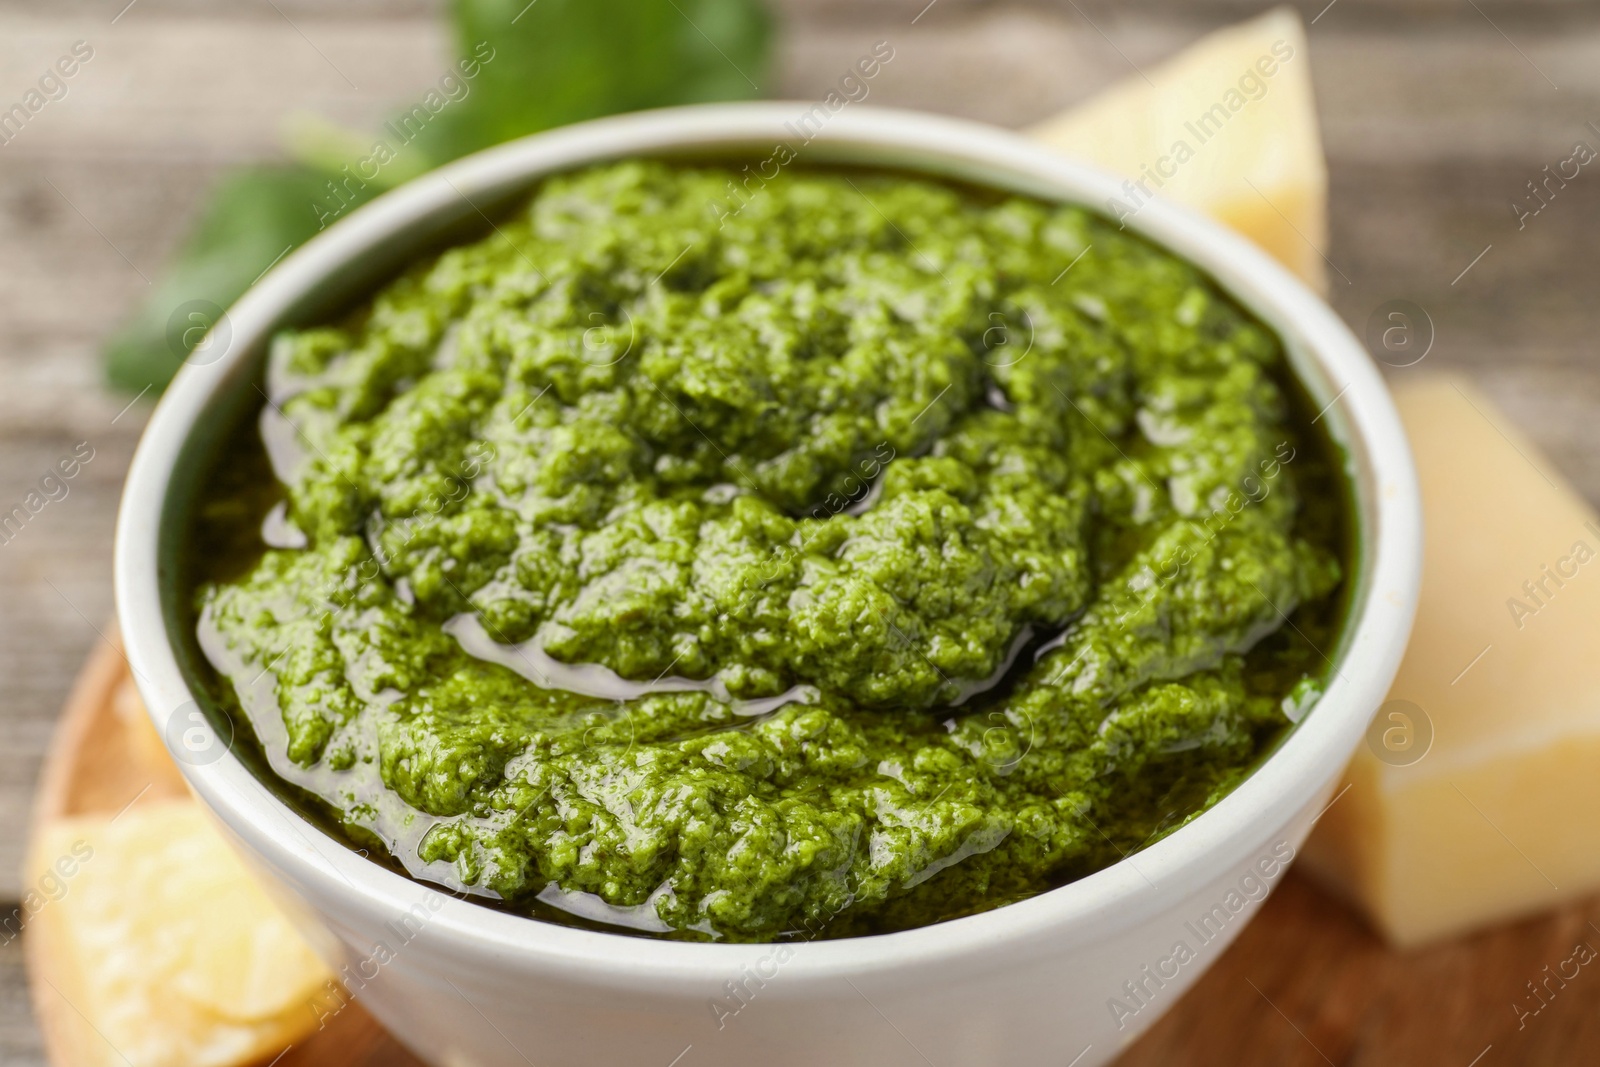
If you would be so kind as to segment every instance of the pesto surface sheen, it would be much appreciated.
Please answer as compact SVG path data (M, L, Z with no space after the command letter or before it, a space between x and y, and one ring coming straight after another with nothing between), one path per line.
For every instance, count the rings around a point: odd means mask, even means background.
M496 899L523 913L678 937L753 940L842 936L906 928L994 907L1093 871L1180 825L1223 795L1315 699L1335 631L1342 496L1290 390L1280 341L1194 268L1083 210L880 173L793 169L728 203L735 169L627 161L552 179L489 235L418 264L339 325L286 332L273 345L259 426L273 474L230 455L199 509L197 544L243 544L231 567L206 547L195 578L199 644L218 673L215 696L251 733L272 770L347 834L421 878Z

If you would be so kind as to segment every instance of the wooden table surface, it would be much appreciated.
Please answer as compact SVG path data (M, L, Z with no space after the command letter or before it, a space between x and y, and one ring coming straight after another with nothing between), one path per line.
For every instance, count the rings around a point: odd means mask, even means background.
M21 837L40 759L68 686L111 612L110 543L122 478L150 405L102 388L97 345L146 291L207 187L226 166L277 157L283 117L297 109L320 113L357 128L372 127L436 78L449 57L435 1L345 0L334 15L314 0L54 0L0 0L0 105L9 106L79 39L95 50L63 100L51 102L0 154L0 512L10 510L58 458L87 441L95 458L0 554L0 903L20 897ZM1520 230L1509 204L1545 166L1569 157L1577 140L1600 146L1600 10L1560 0L1319 0L1298 6L1306 19L1332 187L1332 304L1359 333L1381 303L1407 298L1429 311L1439 338L1425 362L1398 375L1446 367L1475 376L1590 500L1600 502L1600 364L1593 356L1600 304L1591 294L1600 228L1600 175L1586 170ZM1012 3L927 0L782 0L777 93L817 99L875 42L889 40L897 54L871 86L871 100L1022 126L1267 5L1236 0L1046 0ZM1281 1025L1286 1043L1272 1062L1364 1062L1362 1037L1309 1052L1292 1027L1373 1004L1359 961L1327 962L1327 998L1218 1019L1214 1025ZM0 1062L28 1066L42 1061L21 989L18 945L0 942ZM1310 932L1355 920L1294 879L1269 906L1303 911ZM1451 1040L1419 1043L1408 1062L1467 1062ZM1432 1001L1428 989L1391 989L1383 1020ZM1439 1033L1461 1037L1473 1020L1438 1014ZM1315 964L1326 945L1313 936L1296 951ZM1506 975L1507 1005L1522 978ZM1168 1026L1163 1047L1185 1047Z

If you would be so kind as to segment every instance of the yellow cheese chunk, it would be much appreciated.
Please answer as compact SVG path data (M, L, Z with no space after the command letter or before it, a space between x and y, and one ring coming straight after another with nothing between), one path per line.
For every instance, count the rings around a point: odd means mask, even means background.
M1322 817L1303 858L1308 867L1357 902L1393 942L1407 946L1538 910L1600 887L1600 656L1600 520L1478 390L1458 379L1435 376L1396 389L1396 399L1417 459L1424 515L1425 558L1416 627L1391 693L1349 769L1350 788Z
M1135 213L1153 197L1165 197L1203 211L1249 237L1316 288L1325 283L1327 177L1312 95L1308 53L1302 23L1293 9L1279 8L1255 19L1212 34L1165 63L1129 77L1086 103L1029 130L1032 136L1077 157L1128 177L1124 195L1111 204L1097 206L1116 218Z
M72 1045L72 1063L81 1067L227 1067L273 1057L317 1027L314 1002L332 976L258 886L194 801L180 798L136 805L119 815L59 819L46 824L34 838L28 869L38 886L27 927L35 946L41 1008L62 1024Z

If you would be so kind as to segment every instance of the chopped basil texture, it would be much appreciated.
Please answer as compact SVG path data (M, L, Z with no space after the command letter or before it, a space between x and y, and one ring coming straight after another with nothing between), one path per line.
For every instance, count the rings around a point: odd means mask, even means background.
M258 529L260 486L209 501L199 522L248 527L249 559L197 585L200 643L275 774L314 796L357 844L380 847L409 872L535 914L666 936L743 941L888 932L991 908L1096 870L1183 824L1232 788L1315 694L1328 665L1317 648L1341 572L1329 506L1311 523L1307 486L1329 466L1289 398L1282 343L1193 267L1084 210L873 172L697 166L628 161L552 178L486 237L419 263L338 324L284 333L273 345L259 424L281 503Z

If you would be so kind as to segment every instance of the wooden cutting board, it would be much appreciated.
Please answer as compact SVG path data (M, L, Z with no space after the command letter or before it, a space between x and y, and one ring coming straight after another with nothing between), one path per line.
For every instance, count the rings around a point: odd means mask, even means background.
M187 791L177 767L157 748L159 741L143 722L130 721L131 713L143 714L142 708L117 695L129 678L128 668L113 630L110 639L98 646L78 678L61 717L43 768L33 814L34 825L58 815L114 814L129 806L184 795ZM395 1041L355 1002L332 1017L327 1027L272 1061L272 1067L423 1067L422 1063ZM47 925L27 926L24 941L32 999L51 1063L58 1067L77 1067L68 1056L70 1028L78 1024L74 1011L55 990Z
M1218 1064L1375 1067L1495 1067L1502 1064L1600 1063L1600 959L1563 981L1555 971L1581 941L1600 951L1600 899L1588 899L1533 919L1423 950L1400 954L1385 947L1348 908L1321 892L1311 881L1292 871L1238 940L1196 986L1119 1061L1120 1067L1214 1067ZM66 706L44 768L33 818L105 812L184 793L182 778L116 695L128 677L121 649L108 640L90 657ZM279 1057L272 1067L422 1067L356 1004L338 1014L328 1028ZM69 1010L50 987L50 945L31 929L25 940L35 1008L54 1065L74 1067L62 1054Z

